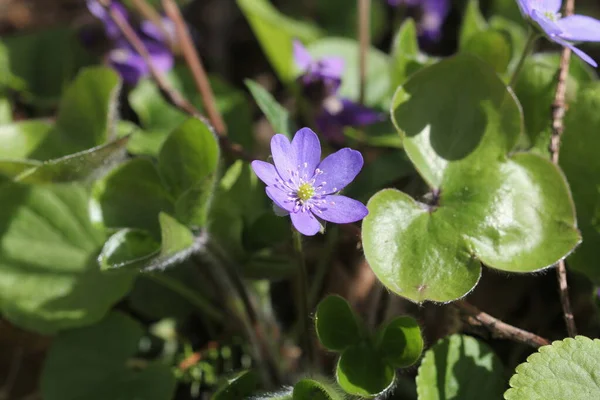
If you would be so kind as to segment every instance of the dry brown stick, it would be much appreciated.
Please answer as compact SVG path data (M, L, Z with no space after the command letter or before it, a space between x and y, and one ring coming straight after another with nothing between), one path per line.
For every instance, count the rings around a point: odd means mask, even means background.
M550 146L549 150L551 155L552 162L557 165L559 164L559 158L561 138L564 131L564 118L567 106L565 102L565 97L569 72L569 66L571 55L571 50L565 46L562 52L560 62L557 87L552 107L552 133ZM575 322L570 302L565 261L562 260L557 263L556 270L560 296L564 318L569 336L574 337L577 333ZM564 15L567 16L572 15L574 10L574 0L567 0L565 4Z
M201 96L209 118L211 122L220 136L226 136L227 132L225 123L216 105L214 94L201 60L192 40L185 22L177 5L173 0L162 0L163 7L167 15L174 23L176 27L176 33L180 47L194 79L194 81Z
M359 43L359 102L363 105L365 98L367 67L367 54L370 41L370 0L358 0L358 21Z
M513 326L501 321L490 315L478 309L478 308L463 300L459 300L452 303L461 313L469 324L476 326L482 326L488 329L491 333L493 337L498 338L507 339L523 343L536 348L550 344L549 340L546 339L532 333Z
M173 88L165 78L161 71L156 68L144 44L127 20L120 14L111 8L108 0L101 0L100 2L108 12L111 19L117 26L127 41L144 60L148 67L151 75L167 101L177 108L190 115L201 120L204 123L214 132L214 128L206 118L186 99L177 90ZM251 162L254 158L250 155L240 146L230 141L224 136L218 136L215 131L215 134L219 139L221 146L235 157L241 159Z

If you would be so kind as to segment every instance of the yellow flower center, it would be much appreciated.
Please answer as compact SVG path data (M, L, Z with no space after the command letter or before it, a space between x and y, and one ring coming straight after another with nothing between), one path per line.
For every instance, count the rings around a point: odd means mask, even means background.
M297 191L297 195L298 197L301 201L305 201L311 199L315 194L315 190L313 186L309 183L304 183L299 186L299 187Z
M548 11L546 11L543 13L545 17L549 19L550 21L555 22L560 18L560 14L558 14Z

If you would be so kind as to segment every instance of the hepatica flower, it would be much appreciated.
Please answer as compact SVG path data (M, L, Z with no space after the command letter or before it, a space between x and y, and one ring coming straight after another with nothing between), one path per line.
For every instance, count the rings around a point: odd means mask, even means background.
M354 179L364 165L361 153L348 148L344 148L330 155L321 161L321 149L319 140L316 134L308 128L303 128L296 133L291 143L284 135L278 134L271 139L271 150L274 164L256 160L251 164L256 175L267 185L266 192L275 205L289 215L295 228L304 235L311 236L319 232L321 228L320 220L343 224L362 220L368 213L367 208L360 202L337 193Z
M436 42L440 40L442 33L442 29L444 21L450 12L451 6L450 0L388 0L388 4L394 7L404 5L414 10L418 10L418 21L417 26L419 39L428 42Z
M349 99L340 97L338 93L341 84L344 67L344 59L337 57L324 57L320 59L314 59L308 51L299 41L295 40L293 44L294 61L301 74L298 79L303 86L307 96L317 105L318 111L315 119L318 130L326 137L335 142L341 143L344 139L343 128L348 126L355 127L360 127L379 122L383 119L382 114L359 104Z
M130 84L135 84L141 78L149 74L149 69L140 54L137 53L121 34L118 28L104 8L97 0L87 0L88 10L103 23L105 33L107 38L112 41L112 47L107 56L109 65L117 71L124 81ZM147 50L154 65L161 71L165 72L171 69L175 61L169 45L169 38L165 38L160 29L149 21L142 21L137 33ZM120 3L113 1L109 7L118 12L124 19L129 19L127 11ZM163 23L167 31L172 31L173 22L164 18Z
M600 42L600 21L590 17L581 15L574 15L562 18L559 12L561 5L561 0L517 0L522 15L527 19L550 40L565 47L569 48L582 59L596 68L598 64L588 55L573 45L573 43L580 42Z

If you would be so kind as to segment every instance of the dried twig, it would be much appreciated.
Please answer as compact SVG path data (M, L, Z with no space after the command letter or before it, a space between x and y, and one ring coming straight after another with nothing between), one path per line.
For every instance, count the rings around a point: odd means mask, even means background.
M365 98L367 67L367 55L370 39L370 0L358 0L358 21L359 43L359 102L363 105Z
M550 147L551 161L558 166L561 139L564 129L564 118L567 107L565 101L566 88L569 72L569 66L571 55L571 50L565 46L561 54L557 88L552 106L552 133ZM569 336L574 337L577 333L569 296L565 260L560 260L556 267L559 290L564 318ZM572 15L574 10L574 0L569 0L565 1L564 16Z
M190 115L201 120L204 123L214 132L214 128L206 118L186 99L177 90L171 86L162 73L155 66L144 44L135 31L124 17L110 7L109 1L105 0L100 0L100 2L108 12L111 19L117 26L127 41L144 60L148 67L151 75L167 101L177 108ZM223 148L237 158L249 161L254 159L251 155L247 154L242 147L230 141L224 136L218 136L215 131L215 134L219 139L222 148Z
M176 27L176 33L180 47L194 79L194 81L200 94L210 120L219 135L226 136L226 126L216 105L214 94L201 60L192 40L185 22L177 5L173 0L162 0L163 7L167 15L174 23Z
M507 339L523 343L536 348L550 344L549 340L546 339L532 333L513 326L501 321L490 315L483 312L469 303L463 300L459 300L452 303L461 313L469 324L476 326L483 326L489 330L494 338L498 338Z

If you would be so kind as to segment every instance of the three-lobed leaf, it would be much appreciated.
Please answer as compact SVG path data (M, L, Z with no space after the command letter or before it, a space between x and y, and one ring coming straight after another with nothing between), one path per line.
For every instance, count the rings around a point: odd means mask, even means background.
M336 295L330 295L321 301L318 305L315 315L315 326L319 340L323 346L330 350L337 351L342 351L348 347L359 342L364 333L360 332L365 328L360 325L356 316L345 299Z
M424 344L420 329L415 319L411 317L402 316L404 317L397 317L381 327L378 332L376 345L383 359L395 368L404 368L414 364L418 361L422 353Z

